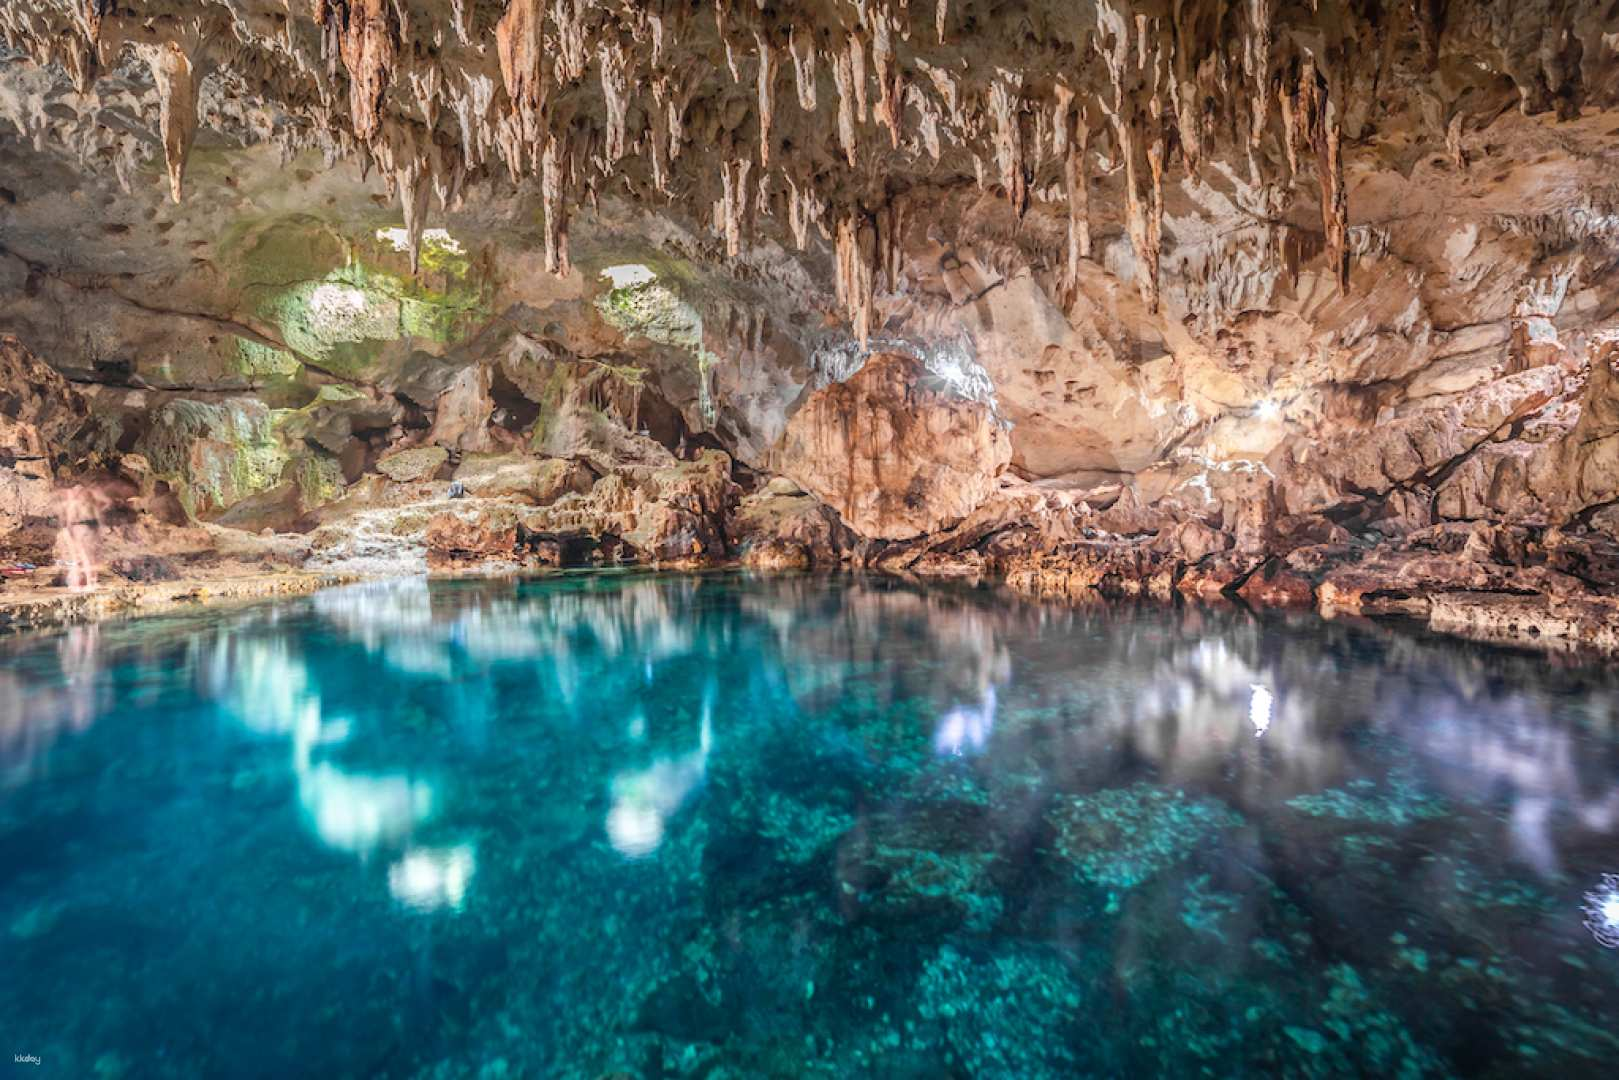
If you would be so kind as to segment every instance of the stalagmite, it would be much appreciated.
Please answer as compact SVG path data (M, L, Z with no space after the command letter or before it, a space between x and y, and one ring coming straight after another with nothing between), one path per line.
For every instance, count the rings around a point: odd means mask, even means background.
M803 111L814 112L817 105L815 70L815 50L812 36L806 32L804 48L800 50L798 30L794 25L789 32L789 50L794 70L798 102Z
M770 140L773 115L773 98L774 86L779 64L779 59L774 48L766 39L761 31L756 29L754 33L758 57L757 91L760 130L759 135L759 159L762 167L769 167L771 146Z
M182 201L182 185L187 159L198 128L198 97L202 75L196 69L192 55L177 41L170 40L158 45L144 46L141 51L148 65L160 99L160 127L172 200L177 204Z

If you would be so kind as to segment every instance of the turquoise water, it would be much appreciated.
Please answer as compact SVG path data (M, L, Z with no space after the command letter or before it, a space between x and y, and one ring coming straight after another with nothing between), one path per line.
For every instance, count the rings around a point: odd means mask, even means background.
M335 590L302 600L0 640L0 1053L39 1056L31 1077L887 1077L1612 1075L1619 1048L1619 904L1607 901L1602 877L1619 871L1619 682L1605 670L1421 637L1390 628L1202 609L1046 607L987 590L929 589L883 581L584 575L519 582L410 582Z

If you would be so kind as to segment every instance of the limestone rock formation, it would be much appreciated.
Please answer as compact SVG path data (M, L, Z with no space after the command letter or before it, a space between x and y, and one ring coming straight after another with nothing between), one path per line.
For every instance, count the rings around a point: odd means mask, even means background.
M54 371L34 357L14 338L0 335L0 542L30 521L55 517L57 477L75 463L67 458L72 448L82 445L81 432L91 420L85 400Z
M777 459L783 473L836 510L847 525L862 536L899 541L938 531L961 521L985 501L1010 458L1010 438L987 405L957 397L916 359L897 353L877 353L852 378L812 393L790 420Z
M1494 600L1524 623L1526 595L1596 619L1619 586L1619 413L1613 399L1619 335L1619 9L1614 0L1276 3L820 0L791 6L514 0L149 0L138 5L12 0L0 21L0 323L50 369L5 359L0 458L0 546L56 526L55 491L94 482L152 543L164 527L203 547L269 531L317 564L420 569L432 553L450 562L697 561L1003 576L1035 589L1405 608L1481 627ZM81 422L40 427L44 402Z

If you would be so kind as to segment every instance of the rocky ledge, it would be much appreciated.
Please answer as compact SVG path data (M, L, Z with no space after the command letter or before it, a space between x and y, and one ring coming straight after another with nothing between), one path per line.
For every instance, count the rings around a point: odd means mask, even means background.
M168 451L195 484L212 467L239 473L236 449L205 424L180 443L160 425L112 433L79 392L13 342L0 340L0 355L14 370L6 410L18 519L0 556L0 627L30 626L197 601L300 591L355 578L408 573L522 572L601 565L686 569L737 564L756 570L849 570L1000 581L1047 598L1131 597L1318 608L1326 615L1415 616L1439 631L1494 641L1619 651L1619 546L1596 513L1559 526L1450 521L1365 527L1337 509L1355 501L1403 452L1418 461L1452 452L1472 412L1458 426L1420 425L1449 448L1432 451L1404 425L1387 425L1309 471L1279 464L1279 476L1251 472L1192 487L1202 501L1171 492L1147 504L1134 486L1110 483L1083 490L1032 483L1009 470L1005 427L989 405L953 394L910 356L878 353L849 379L810 394L770 459L779 474L746 468L717 448L668 448L630 425L608 397L557 406L548 426L551 454L526 446L465 453L406 434L325 502L311 497L294 454L285 456L280 479L221 508L187 508L142 447ZM1495 392L1481 395L1475 411L1519 408ZM308 433L309 418L293 414L281 423ZM1568 447L1544 443L1539 451L1563 458ZM1585 454L1594 442L1576 421Z

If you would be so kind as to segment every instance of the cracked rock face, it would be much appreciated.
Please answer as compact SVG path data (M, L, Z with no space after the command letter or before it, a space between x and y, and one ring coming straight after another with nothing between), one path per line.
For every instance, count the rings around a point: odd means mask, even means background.
M957 524L985 502L1010 458L1009 438L986 405L957 398L913 358L894 353L878 353L848 380L812 393L789 423L777 462L781 472L836 510L850 527L865 537L905 541Z
M892 568L1001 570L1037 580L1304 597L1372 551L1426 551L1434 536L1489 534L1469 555L1504 566L1576 564L1583 587L1606 590L1601 554L1619 522L1619 423L1612 390L1619 289L1619 0L1392 2L821 0L800 5L540 0L12 0L0 21L0 328L75 386L94 422L78 460L138 456L194 520L329 534L346 512L385 516L453 476L530 508L551 483L588 510L546 542L571 559L585 546L792 566L859 560ZM645 479L723 452L742 491L735 497ZM527 532L440 523L436 536L453 551L527 545ZM394 462L432 459L426 475L398 477ZM787 473L805 492L769 491L769 473ZM689 502L653 526L650 502Z

